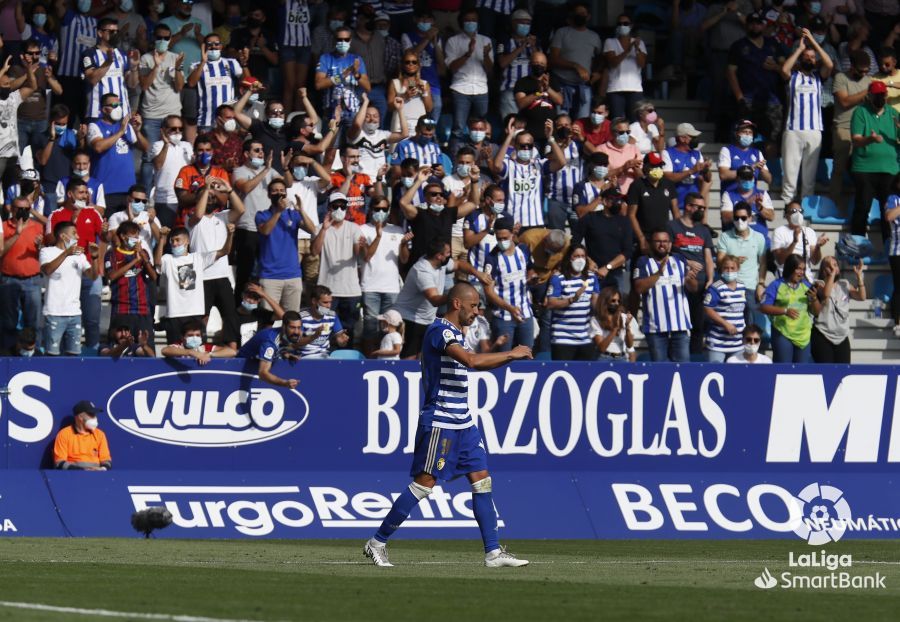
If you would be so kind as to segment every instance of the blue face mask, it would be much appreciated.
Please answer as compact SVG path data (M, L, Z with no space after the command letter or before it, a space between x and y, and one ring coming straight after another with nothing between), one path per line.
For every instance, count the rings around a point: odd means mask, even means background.
M126 238L125 241L126 241L126 245L128 249L132 249L136 248L138 242L138 238Z
M463 23L463 31L467 34L471 35L476 33L478 29L478 22L467 21Z
M221 50L216 49L212 49L207 51L207 59L210 61L216 61L220 60L221 56Z
M187 247L184 245L174 246L174 244L171 248L173 256L177 257L181 257L187 254Z
M593 176L598 179L603 179L607 177L608 171L608 167L600 166L595 166L592 170Z
M720 276L721 276L722 280L727 283L734 282L738 280L738 272L722 272Z
M263 158L262 158L254 157L256 158L251 158L250 163L253 168L257 169L261 168L264 164L265 162Z
M376 29L375 32L379 34L383 37L385 38L389 37L390 32L386 29Z
M468 177L470 172L470 165L463 163L457 165L456 170L457 175L462 178Z
M486 135L486 131L476 130L470 130L470 136L471 140L475 143L480 143L485 139Z
M212 153L208 152L202 152L197 154L197 162L202 166L207 166L211 163L212 157Z
M85 178L88 176L89 172L88 170L73 170L73 175L80 178Z
M821 2L811 2L809 6L810 13L813 15L820 15L822 7Z
M184 344L186 348L191 350L199 348L202 344L202 336L191 335L185 337Z
M529 35L531 26L530 24L516 24L516 32L517 36L521 37L525 37Z
M33 16L33 24L41 29L46 23L47 19L47 13L35 13Z
M349 51L350 47L350 42L344 41L339 41L335 43L335 48L338 54L345 54Z
M616 142L619 146L623 146L627 144L628 144L630 138L630 134L620 134L616 136Z
M516 152L518 161L525 162L532 160L532 149L518 149Z
M157 52L162 53L167 53L169 46L169 41L161 39L155 42L155 48Z
M146 203L141 201L133 201L131 204L131 209L135 214L139 214L144 211L146 207Z
M745 148L750 147L753 142L753 136L742 134L739 138L740 145Z
M245 300L242 300L242 307L248 311L254 311L259 307L258 303L252 303Z
M89 13L91 6L91 0L78 0L77 5L79 12L84 13Z
M755 185L754 180L741 180L739 183L740 190L743 192L748 192L753 190Z
M417 25L418 30L423 33L430 31L432 24L429 22L418 22Z
M415 177L403 177L401 178L402 184L407 189L412 187L412 186L415 182Z
M301 180L306 178L307 174L307 168L304 166L297 166L292 168L292 174L295 180Z
M57 136L61 136L66 132L67 128L67 126L61 125L54 125L54 128Z

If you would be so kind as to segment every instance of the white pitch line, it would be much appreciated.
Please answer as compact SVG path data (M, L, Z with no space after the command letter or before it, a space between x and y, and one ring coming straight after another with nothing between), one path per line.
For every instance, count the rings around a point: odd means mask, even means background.
M257 622L257 621L238 619L228 619L186 615L130 612L124 612L101 609L93 609L55 606L37 603L9 601L0 601L0 607L14 608L18 609L42 611L54 613L119 618L141 619L146 620L160 620L174 622Z

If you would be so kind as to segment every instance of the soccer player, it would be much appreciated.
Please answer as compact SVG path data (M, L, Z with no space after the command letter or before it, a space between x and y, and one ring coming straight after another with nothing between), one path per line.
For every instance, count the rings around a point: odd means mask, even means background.
M499 545L497 517L492 498L491 478L487 469L487 456L483 440L466 407L468 369L492 369L514 360L532 358L531 348L521 345L507 352L477 354L466 348L462 328L471 325L479 314L479 293L469 283L458 283L449 291L447 315L434 321L425 332L422 348L422 362L425 402L420 415L411 474L413 481L399 496L377 532L364 546L364 553L376 566L391 567L386 548L386 541L399 527L418 503L430 495L437 479L450 480L465 474L472 486L473 511L481 532L485 550L486 567L525 566L529 561L516 558Z

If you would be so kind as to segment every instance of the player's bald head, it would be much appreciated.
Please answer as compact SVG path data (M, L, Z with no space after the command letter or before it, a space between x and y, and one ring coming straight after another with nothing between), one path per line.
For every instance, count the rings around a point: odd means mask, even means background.
M463 304L479 298L478 292L471 284L463 282L457 282L451 289L448 294L448 302L452 304L453 300L458 300Z

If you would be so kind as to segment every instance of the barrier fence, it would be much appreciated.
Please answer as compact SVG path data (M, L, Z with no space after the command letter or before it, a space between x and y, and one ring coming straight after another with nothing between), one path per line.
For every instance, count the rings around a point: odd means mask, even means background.
M495 500L504 538L798 538L818 545L842 537L897 537L900 524L897 465L900 461L897 367L886 366L756 366L531 362L470 374L469 406L480 427L490 458ZM134 509L165 504L176 518L163 537L366 537L381 522L394 496L406 487L420 399L420 369L410 362L307 361L275 364L274 373L301 380L295 391L267 385L255 377L256 363L237 360L215 361L206 366L167 360L0 359L0 386L6 387L0 408L0 534L7 536L134 536L128 520ZM60 427L71 423L71 406L86 398L105 410L99 421L109 440L114 469L108 473L52 471L52 443ZM407 537L475 537L470 493L466 481L443 483L414 513L401 534Z

